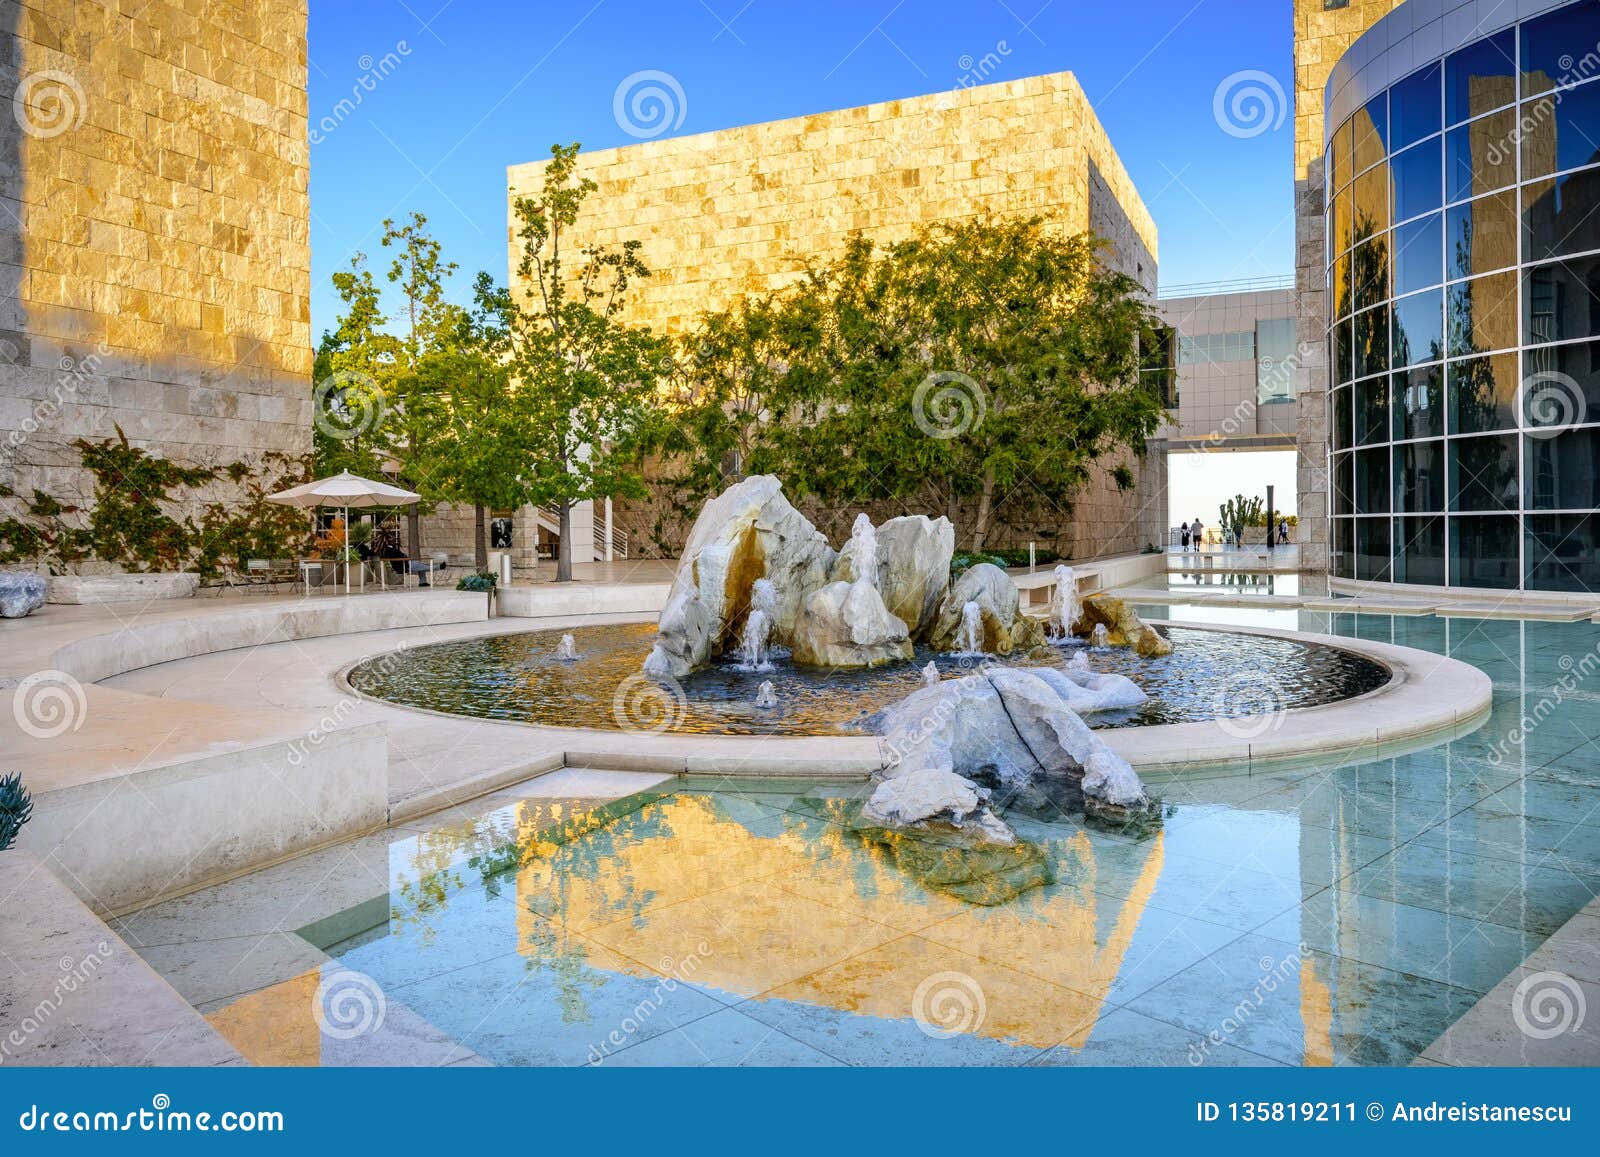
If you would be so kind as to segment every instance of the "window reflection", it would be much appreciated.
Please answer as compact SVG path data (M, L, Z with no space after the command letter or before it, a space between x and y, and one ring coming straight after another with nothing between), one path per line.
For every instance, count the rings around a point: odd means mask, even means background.
M1441 129L1441 66L1436 63L1419 70L1392 86L1390 90L1390 149L1399 151ZM1438 152L1435 146L1434 160L1437 169Z
M1442 513L1444 509L1445 483L1445 443L1440 440L1396 446L1393 451L1394 503L1395 512L1416 513Z
M1537 181L1521 189L1523 228L1523 260L1536 260L1600 249L1600 167Z
M1516 290L1517 278L1515 271L1508 271L1454 284L1447 288L1446 305L1450 356L1459 356L1515 347L1518 343Z
M1347 452L1334 457L1334 481L1333 492L1334 514L1347 515L1354 512L1354 453Z
M1386 446L1355 451L1355 509L1357 514L1388 513L1391 505L1390 484L1390 451Z
M1456 511L1513 510L1518 506L1517 462L1518 447L1516 434L1451 439L1448 444L1450 509Z
M1355 432L1357 444L1365 444L1388 441L1388 379L1382 376L1355 383Z
M1382 164L1356 177L1354 182L1352 207L1353 215L1354 241L1359 242L1388 228L1390 222L1389 165Z
M1438 360L1444 356L1441 303L1442 299L1438 289L1396 300L1393 306L1393 367L1400 368L1429 361Z
M1357 579L1375 581L1390 581L1391 555L1390 520L1386 518L1364 518L1356 520L1355 568Z
M1386 307L1380 306L1356 316L1354 320L1354 333L1355 347L1354 356L1356 377L1385 372L1389 367L1389 343L1388 320L1389 311Z
M1524 393L1519 407L1524 427L1564 426L1600 421L1600 341L1587 341L1565 345L1529 348L1523 354Z
M1354 535L1353 520L1348 518L1334 519L1330 565L1335 577L1354 578L1354 551L1353 547Z
M1391 164L1394 187L1394 221L1403 221L1438 208L1442 203L1441 143L1440 138L1433 138L1411 148L1395 157Z
M1527 587L1548 590L1600 592L1600 515L1533 515L1526 519L1526 537Z
M1331 435L1335 449L1346 449L1354 445L1353 424L1352 387L1342 386L1334 391L1331 397L1332 412Z
M1517 246L1515 192L1509 191L1450 207L1446 214L1448 278L1454 279L1511 267L1517 263Z
M1527 508L1543 510L1589 510L1600 508L1600 428L1591 427L1551 434L1548 430L1525 437L1525 480Z
M1375 237L1358 247L1352 254L1352 278L1355 288L1355 308L1359 310L1381 303L1390 296L1389 280L1388 237L1384 236Z
M1516 61L1515 33L1512 28L1468 46L1450 55L1445 62L1445 97L1447 122L1454 124L1511 103L1516 97L1515 79Z
M1449 131L1445 139L1445 191L1447 200L1456 201L1511 186L1517 181L1516 109L1510 108Z
M1510 516L1471 516L1449 518L1449 585L1494 588L1515 588L1518 584L1520 564L1517 518Z
M1451 412L1450 433L1479 433L1515 428L1517 423L1518 356L1513 352L1449 363L1446 374Z
M1574 60L1573 45L1588 47L1600 44L1600 3L1590 0L1584 3L1570 5L1538 18L1526 21L1521 26L1522 91L1525 96L1545 91L1559 84L1571 84L1587 75L1581 68L1581 60Z
M1600 258L1589 256L1533 266L1524 273L1523 322L1526 340L1535 344L1600 336Z
M1379 94L1352 117L1354 173L1359 174L1370 166L1382 160L1388 151L1387 94Z
M1391 379L1391 410L1395 440L1404 440L1444 434L1443 367L1438 364L1393 375Z
M1393 233L1394 243L1394 293L1402 295L1439 284L1443 279L1444 258L1443 235L1443 214L1436 213L1396 228Z
M1427 518L1398 518L1394 520L1395 551L1394 581L1414 584L1443 586L1446 582L1445 565L1445 518L1436 516Z
M1523 103L1521 116L1522 176L1525 180L1600 162L1600 86L1589 84L1575 89L1563 90Z

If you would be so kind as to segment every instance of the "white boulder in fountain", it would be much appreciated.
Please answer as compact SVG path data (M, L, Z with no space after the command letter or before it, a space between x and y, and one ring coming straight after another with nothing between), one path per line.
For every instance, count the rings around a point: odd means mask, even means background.
M1008 790L1024 791L1049 781L1069 789L1075 784L1082 794L1085 809L1107 817L1127 816L1146 809L1149 800L1133 767L1106 746L1069 706L1057 684L1037 670L989 667L972 675L921 689L880 713L874 720L890 754L890 766L882 773L885 779L932 769L982 781L995 781Z
M1069 708L1080 715L1109 710L1128 710L1144 704L1149 697L1133 680L1118 674L1093 672L1088 666L1086 654L1080 649L1062 671L1050 668L1033 669L1033 673L1046 681L1063 698Z
M796 623L792 643L792 658L798 664L842 668L870 667L912 658L914 650L906 623L889 611L876 585L877 567L877 546L874 528L865 513L857 517L851 543L854 559L861 572L852 582L831 582L806 596Z
M969 603L976 603L981 624L981 643L974 650L993 655L1007 655L1017 650L1026 650L1043 641L1041 629L1036 621L1021 613L1019 590L1004 570L989 563L979 563L967 569L952 584L942 600L927 638L930 646L941 651L957 651L972 640L962 638L963 621L970 620Z
M904 516L891 519L876 528L876 585L889 612L905 622L914 640L921 640L932 627L950 579L950 565L954 554L955 536L953 525L945 518L931 519L925 516ZM853 582L859 575L856 566L857 550L853 533L851 542L843 547L829 575L830 581Z
M989 791L950 771L928 768L909 772L881 782L863 807L862 817L869 822L889 828L914 829L945 825L968 832L983 842L1010 846L1016 842L1016 834L988 808Z
M705 504L690 533L668 599L659 621L657 641L645 666L647 673L682 677L738 642L738 632L748 611L751 588L757 578L770 579L774 594L768 638L780 644L792 638L804 596L824 584L836 555L822 534L786 500L777 477L762 475L744 479Z

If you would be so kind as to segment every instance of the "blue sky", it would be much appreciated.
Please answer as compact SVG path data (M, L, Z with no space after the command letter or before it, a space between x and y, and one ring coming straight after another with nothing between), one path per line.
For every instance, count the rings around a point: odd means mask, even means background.
M479 268L506 279L504 168L544 156L556 140L598 149L635 142L614 116L613 99L623 79L646 69L669 73L683 91L681 135L949 89L985 56L1000 61L989 81L1070 69L1077 74L1158 224L1163 285L1288 273L1293 270L1291 19L1286 0L597 0L310 0L309 55L314 339L332 324L338 307L328 279L360 249L381 272L380 220L420 209L460 269L458 297ZM1270 106L1217 117L1216 93L1231 78L1226 94L1259 89Z

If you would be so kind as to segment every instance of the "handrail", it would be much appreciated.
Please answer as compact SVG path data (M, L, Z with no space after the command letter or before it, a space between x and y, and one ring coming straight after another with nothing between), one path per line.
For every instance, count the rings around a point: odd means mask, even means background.
M1254 292L1295 288L1296 274L1282 274L1209 282L1189 283L1158 288L1157 299L1162 300L1220 294Z

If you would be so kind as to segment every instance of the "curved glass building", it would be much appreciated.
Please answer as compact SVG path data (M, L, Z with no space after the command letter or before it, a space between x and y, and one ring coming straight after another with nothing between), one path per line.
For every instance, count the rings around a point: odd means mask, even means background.
M1357 40L1335 67L1325 95L1325 197L1328 381L1329 566L1335 577L1439 586L1600 592L1600 1L1500 3L1487 23L1477 3L1408 0Z

